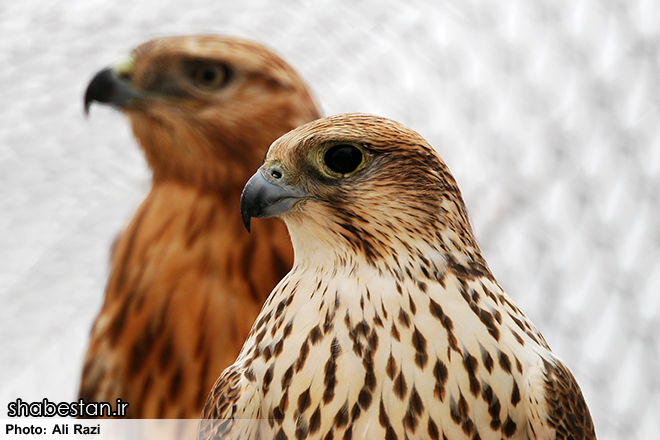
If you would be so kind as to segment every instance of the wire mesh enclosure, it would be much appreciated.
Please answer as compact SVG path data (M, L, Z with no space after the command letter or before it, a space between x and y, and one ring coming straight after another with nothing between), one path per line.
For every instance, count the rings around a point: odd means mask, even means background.
M88 121L82 115L82 92L92 74L145 40L163 34L216 33L246 37L261 42L290 62L310 85L324 114L365 111L395 119L418 131L440 152L462 188L478 241L497 280L541 330L551 347L573 371L589 403L599 439L660 439L660 3L650 0L569 0L326 1L128 1L16 1L0 5L0 81L0 223L0 404L16 399L73 399L88 331L102 299L109 245L147 190L150 176L125 120L118 113L95 106Z

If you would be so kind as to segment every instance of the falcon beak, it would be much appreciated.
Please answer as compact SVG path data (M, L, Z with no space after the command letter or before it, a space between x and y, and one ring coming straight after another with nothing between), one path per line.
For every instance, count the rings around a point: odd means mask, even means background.
M278 165L274 165L267 167L264 165L251 177L245 186L241 196L240 205L241 217L246 228L250 233L250 221L252 217L259 218L267 218L279 215L288 211L298 199L307 196L306 192L299 187L286 185L282 180L283 173L282 168Z
M142 94L132 86L131 81L133 73L133 59L131 57L112 67L106 68L98 72L90 82L85 93L84 100L84 109L86 116L89 112L89 108L94 101L109 104L120 108L131 104L136 98L140 98Z

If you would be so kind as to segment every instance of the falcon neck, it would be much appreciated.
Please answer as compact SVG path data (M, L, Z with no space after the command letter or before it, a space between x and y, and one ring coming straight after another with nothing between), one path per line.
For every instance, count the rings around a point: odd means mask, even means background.
M354 225L342 224L327 225L327 217L315 216L312 221L309 217L302 222L290 215L286 220L290 232L295 254L294 267L300 270L313 270L324 267L347 268L352 272L360 270L376 270L380 275L388 274L400 281L407 278L414 280L421 277L441 280L447 272L469 279L479 277L494 279L470 231L460 234L448 227L430 228L423 234L414 237L390 224L391 233L384 233L369 224Z
M259 223L251 235L243 227L238 210L238 195L222 197L215 193L169 181L154 185L131 222L118 241L113 256L111 277L108 286L108 295L125 293L151 270L171 274L191 271L205 273L228 280L243 276L251 280L258 289L259 301L263 300L272 286L264 288L262 279L269 279L270 271L277 272L273 277L278 279L285 274L291 264L291 249L284 226L275 219ZM248 264L257 253L262 254L261 259L274 262L264 268Z

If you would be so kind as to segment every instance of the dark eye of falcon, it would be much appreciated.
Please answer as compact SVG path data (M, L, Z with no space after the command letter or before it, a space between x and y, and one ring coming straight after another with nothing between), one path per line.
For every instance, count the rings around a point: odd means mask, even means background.
M230 76L229 74L229 70L225 65L202 62L191 63L190 76L196 85L205 89L215 89L224 86L228 81Z
M332 147L324 154L324 161L330 170L340 174L346 174L356 170L363 160L363 155L360 149L350 144L340 144Z

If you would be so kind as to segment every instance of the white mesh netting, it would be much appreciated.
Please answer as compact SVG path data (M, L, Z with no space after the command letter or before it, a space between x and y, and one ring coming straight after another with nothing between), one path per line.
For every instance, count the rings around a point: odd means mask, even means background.
M568 0L330 1L222 1L45 0L1 3L0 8L0 192L0 405L16 398L66 400L73 398L88 330L100 303L106 273L107 249L116 231L127 220L149 184L144 162L121 115L97 106L88 121L81 114L82 91L93 74L142 41L162 34L211 32L249 37L266 44L290 62L309 83L325 115L360 110L393 118L417 130L437 148L461 185L480 246L500 283L543 332L552 347L574 372L587 398L600 439L660 439L660 106L660 3L653 0Z

